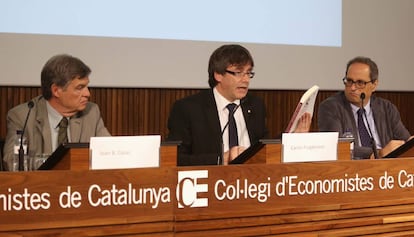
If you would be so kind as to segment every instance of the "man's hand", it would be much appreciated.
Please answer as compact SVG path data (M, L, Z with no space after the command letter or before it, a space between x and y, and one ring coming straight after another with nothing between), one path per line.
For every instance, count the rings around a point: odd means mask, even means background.
M224 165L228 165L228 163L234 159L239 155L245 150L246 150L246 147L240 146L234 146L228 151L223 154L224 156Z
M300 133L309 132L312 120L310 113L304 113L298 121L298 124L294 132L296 133Z

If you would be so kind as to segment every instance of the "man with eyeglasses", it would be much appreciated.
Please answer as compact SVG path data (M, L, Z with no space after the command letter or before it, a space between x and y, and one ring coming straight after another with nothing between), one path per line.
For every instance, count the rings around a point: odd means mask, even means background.
M374 158L378 153L378 159L387 154L408 140L410 136L409 132L402 123L398 110L390 101L377 97L373 95L378 85L378 68L375 62L366 57L356 57L348 62L346 69L345 77L343 81L345 88L343 92L339 92L328 98L320 104L318 112L318 126L320 131L337 131L341 137L346 133L351 132L355 138L354 155L354 159L361 159Z
M265 106L262 100L248 93L249 82L255 75L253 70L254 62L250 52L245 48L239 45L223 45L214 51L210 58L208 68L210 89L177 101L173 106L168 121L169 134L167 140L173 140L182 142L178 149L178 165L217 165L226 164L251 145L266 137L268 133L266 125L266 115ZM309 130L311 119L309 115L303 117L299 127L305 131Z

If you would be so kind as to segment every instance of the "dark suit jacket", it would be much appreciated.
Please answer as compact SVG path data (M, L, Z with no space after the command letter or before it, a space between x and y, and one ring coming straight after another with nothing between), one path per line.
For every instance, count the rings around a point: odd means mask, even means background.
M222 139L220 122L216 104L212 90L210 89L177 101L172 108L168 122L169 134L167 140L174 141L181 141L182 143L178 149L178 165L217 165L222 153ZM258 142L258 140L266 137L267 135L265 107L263 101L256 97L248 95L242 101L241 106L245 120L251 144Z
M39 154L52 154L52 148L51 133L46 105L46 101L41 95L31 100L35 103L28 119L25 134L29 142L29 156L33 156ZM82 142L82 143L90 141L90 137L97 136L110 136L110 135L102 120L99 108L96 104L89 102L86 108L81 112L74 116L69 120L70 124L70 130L71 142L76 143ZM23 103L13 108L8 112L7 119L7 133L4 151L4 159L6 162L12 159L13 155L14 139L16 134L16 130L22 130L28 111L28 103Z
M347 130L352 132L355 139L354 154L354 159L359 159L368 158L373 151L370 147L360 147L357 125L354 118L351 107L345 96L344 92L338 92L338 93L328 98L320 104L318 112L318 127L320 131L338 131L340 136ZM370 103L377 132L379 136L382 146L387 145L392 140L407 140L410 136L409 132L402 123L398 110L390 101L377 97L371 95Z

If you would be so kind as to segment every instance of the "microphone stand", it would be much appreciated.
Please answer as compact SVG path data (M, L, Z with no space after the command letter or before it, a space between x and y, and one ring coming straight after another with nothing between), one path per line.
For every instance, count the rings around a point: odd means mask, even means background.
M18 152L19 164L19 171L24 171L24 153L25 151L23 145L23 140L24 134L27 124L30 113L32 108L33 108L34 104L34 102L33 101L29 101L28 104L29 111L28 111L23 128L23 129L20 135L20 144ZM28 149L27 146L26 149Z
M19 161L18 159L19 165L19 171L24 171L24 156L23 139L23 130L20 137L20 146L18 151L18 155Z
M368 121L365 109L364 108L364 102L363 104L365 97L365 93L361 93L360 97L361 99L361 108L365 119L367 124L368 128L369 135L371 139L371 147L373 151L374 157L375 159L379 159L378 151L377 151L375 139L374 140L373 134Z

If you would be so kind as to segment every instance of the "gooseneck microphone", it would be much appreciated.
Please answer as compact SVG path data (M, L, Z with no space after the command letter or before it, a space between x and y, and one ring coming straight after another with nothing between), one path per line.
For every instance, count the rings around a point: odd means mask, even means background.
M366 95L364 94L366 93L361 93L360 97L361 101L361 109L365 120L367 124L368 130L369 135L371 140L371 148L372 148L375 159L377 159L379 158L377 149L376 148L376 144L375 140L373 136L372 129L371 131L370 125L367 118L366 112L364 108L364 100Z
M223 165L224 159L224 143L223 138L222 138L225 131L228 128L230 120L229 119L223 128L220 135L221 139L221 154L222 155L218 156L217 163L217 165ZM239 104L235 106L229 115L234 115L234 114L237 110L241 106L244 101L245 100L241 99Z
M20 145L18 153L19 161L19 171L23 171L24 169L24 154L23 139L25 131L27 124L28 119L32 108L34 107L34 103L33 101L29 101L28 104L28 108L29 108L25 121L20 138Z

